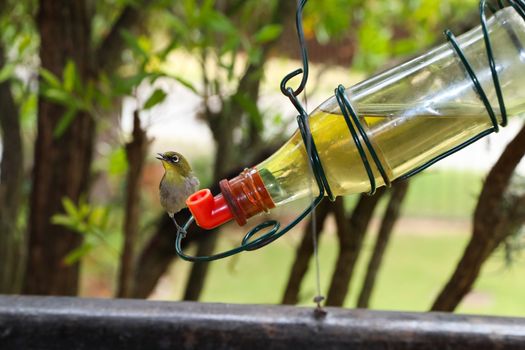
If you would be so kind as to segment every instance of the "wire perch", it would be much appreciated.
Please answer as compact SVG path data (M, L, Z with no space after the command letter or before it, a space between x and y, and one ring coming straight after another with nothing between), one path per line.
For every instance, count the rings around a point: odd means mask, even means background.
M187 221L182 230L177 231L175 248L178 255L185 260L196 262L203 261L211 261L224 258L241 252L259 249L281 237L311 213L316 206L322 201L325 195L332 201L336 199L331 189L326 176L309 126L308 115L297 97L304 89L308 79L309 67L307 47L305 42L302 21L302 13L307 0L301 0L298 4L296 12L296 27L301 53L303 67L289 73L282 80L280 86L281 92L287 97L298 112L297 122L307 154L308 161L319 189L319 194L305 210L289 224L280 230L280 223L275 220L268 220L254 227L243 238L240 246L215 255L205 256L189 256L182 251L181 243L184 237L183 232L187 230L194 221L193 216ZM513 7L520 16L525 20L525 0L496 0L496 5L490 3L485 0L481 0L479 4L480 21L486 50L487 59L497 97L502 123L498 124L496 114L472 67L451 31L446 29L444 33L452 48L462 63L468 76L471 80L478 95L485 107L491 122L491 127L466 141L399 177L395 181L403 181L420 172L437 162L460 150L491 133L499 131L499 126L507 126L507 113L487 25L486 11L489 10L492 14L505 7L504 2ZM343 86L339 85L335 90L335 95L339 106L370 181L370 195L374 194L377 188L372 166L373 164L381 176L386 186L390 186L394 181L389 178L368 136L361 123L361 119L352 105ZM302 74L301 82L295 90L288 86L289 80ZM258 237L253 238L264 229L268 230Z

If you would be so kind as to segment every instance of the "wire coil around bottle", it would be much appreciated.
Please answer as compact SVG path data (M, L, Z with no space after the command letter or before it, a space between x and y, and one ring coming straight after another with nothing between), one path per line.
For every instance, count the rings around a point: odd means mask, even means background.
M296 15L296 27L301 51L303 68L295 70L284 77L280 85L282 93L287 96L298 112L297 120L313 175L319 188L319 194L305 210L295 219L280 231L280 223L274 220L268 220L256 226L245 235L239 247L217 254L209 256L188 256L182 251L181 244L184 235L179 231L176 240L176 253L184 259L191 261L211 261L227 257L243 251L249 251L258 249L278 239L305 218L322 200L325 194L333 201L335 197L331 189L320 159L309 125L308 116L297 97L305 88L308 78L308 55L302 27L302 12L307 0L302 0L298 3ZM399 177L394 181L402 181L422 171L437 162L460 150L491 133L499 131L499 125L503 127L507 125L507 114L489 34L487 27L486 8L493 13L505 7L503 0L497 0L497 7L489 3L485 0L481 0L479 4L480 21L486 49L487 57L498 102L501 116L501 124L498 125L496 114L471 65L452 32L448 29L444 33L452 48L464 66L466 73L472 81L476 92L484 105L493 126L468 140ZM352 105L343 86L339 85L335 90L336 98L352 138L357 149L370 182L370 195L374 194L377 188L375 175L371 164L374 164L386 186L390 186L394 180L389 178L367 134L355 109ZM525 0L505 0L510 4L525 21ZM288 81L299 74L303 74L301 82L295 90L287 86ZM269 231L257 238L252 240L256 234L269 227ZM186 231L193 222L192 216L184 226Z
M462 63L475 88L476 92L483 103L486 109L493 126L468 140L399 177L396 181L405 180L443 159L460 150L491 133L499 131L499 127L496 114L471 65L453 34L450 30L445 30L444 34L451 45L454 51ZM377 168L381 175L386 186L389 186L391 182L385 174L383 166L379 160L375 151L362 127L359 119L347 96L344 87L340 85L335 92L339 106L347 123L356 147L361 157L370 182L370 193L372 194L376 191L375 179L372 168L357 134L349 119L351 117L354 124L359 130L359 133L367 148ZM481 26L486 49L488 62L491 72L494 88L496 93L501 114L501 126L507 126L507 114L501 87L498 75L490 38L487 27L487 21L485 12L486 7L494 13L498 10L484 0L481 0L479 6ZM525 2L521 0L508 0L508 2L521 16L525 21ZM499 8L504 9L503 1L498 1Z

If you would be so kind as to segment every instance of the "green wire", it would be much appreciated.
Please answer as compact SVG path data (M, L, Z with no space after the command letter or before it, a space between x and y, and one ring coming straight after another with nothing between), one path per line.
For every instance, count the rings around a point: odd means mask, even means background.
M316 206L323 200L325 193L332 201L336 198L331 190L309 127L308 115L297 98L306 85L308 77L308 58L302 25L302 12L307 0L302 0L298 3L296 15L296 25L302 56L303 68L295 70L284 77L280 85L282 93L288 97L299 113L297 120L304 144L312 144L307 155L317 184L319 188L319 194L302 213L280 231L280 223L275 220L269 220L254 227L243 237L240 246L215 255L203 256L189 256L182 251L182 241L185 237L185 233L194 221L192 215L181 230L177 232L175 247L176 252L182 259L195 262L210 261L225 258L244 251L250 251L258 249L276 240L286 233L311 213ZM376 187L374 174L358 135L360 135L386 185L390 185L390 181L362 125L356 112L346 95L344 87L340 85L335 91L335 95L348 127L362 160L370 182L370 194L375 193ZM451 31L446 30L445 34L450 44L462 63L487 111L492 127L399 177L396 181L405 180L429 167L433 164L490 134L499 130L497 118L488 98L469 62ZM485 0L481 0L479 8L481 25L485 43L488 61L491 72L501 114L502 119L501 126L507 125L507 113L497 71L487 26L485 11L486 7L494 13L497 9ZM525 0L506 0L521 16L525 21ZM302 73L303 77L299 86L296 90L286 86L289 80ZM504 8L502 0L496 0L500 9ZM267 232L254 239L263 229Z

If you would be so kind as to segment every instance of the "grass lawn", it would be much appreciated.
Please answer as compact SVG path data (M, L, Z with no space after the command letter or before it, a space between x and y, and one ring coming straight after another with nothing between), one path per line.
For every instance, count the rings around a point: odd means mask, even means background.
M403 206L403 212L405 216L417 218L436 218L446 220L466 220L470 218L477 202L477 198L481 190L483 182L483 174L478 172L432 169L417 175L410 179L410 185L408 193ZM348 196L344 198L349 210L356 203L358 196ZM386 204L384 199L379 207L384 208Z
M426 311L451 273L467 241L467 234L455 232L439 234L404 233L400 228L396 233L387 252L371 302L371 308L387 310ZM208 302L255 303L279 303L282 296L294 254L297 237L292 234L258 251L245 253L232 258L212 263L202 300ZM518 261L510 268L505 267L503 257L497 252L486 265L474 289L457 311L461 313L525 316L525 303L522 298L525 288L525 261ZM328 233L321 240L320 258L322 286L326 293L337 252L337 244L335 235ZM354 307L360 285L373 242L369 238L365 243L365 254L361 256L357 269L357 274L351 286L351 292L346 301L345 307ZM310 305L315 292L313 271L310 271L301 289L301 300L303 305ZM180 276L176 279L181 282L180 274L186 275L190 268L190 263L176 263L172 272ZM168 283L171 290L169 298L181 298L183 282L174 287L173 283ZM223 249L234 242L231 234L227 234L220 244Z
M477 202L477 198L482 188L482 184L483 174L477 172L431 169L413 177L403 209L404 215L415 217L424 217L441 218L450 220L470 218Z

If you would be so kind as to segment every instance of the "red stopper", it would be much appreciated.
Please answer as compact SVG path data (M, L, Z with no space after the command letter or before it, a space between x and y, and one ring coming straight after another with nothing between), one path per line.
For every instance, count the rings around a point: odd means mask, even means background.
M187 198L186 203L194 217L198 226L210 230L232 219L233 216L222 194L220 194L214 197L209 189L203 189L196 192Z

